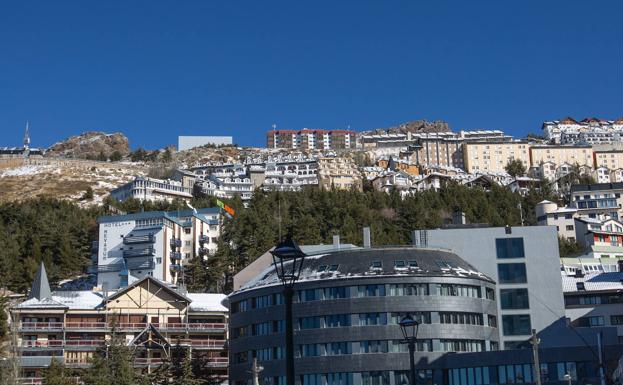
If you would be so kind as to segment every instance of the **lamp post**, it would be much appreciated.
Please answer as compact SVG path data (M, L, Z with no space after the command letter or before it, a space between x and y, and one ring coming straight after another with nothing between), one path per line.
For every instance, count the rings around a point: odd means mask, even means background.
M408 345L410 365L410 385L415 385L416 372L415 367L415 360L414 356L416 345L417 335L419 324L420 323L410 315L404 316L399 323L405 341Z
M286 385L295 385L294 357L293 314L293 304L294 284L299 278L305 255L295 241L290 236L275 247L275 249L271 252L276 272L283 286L283 293L285 308L286 359Z

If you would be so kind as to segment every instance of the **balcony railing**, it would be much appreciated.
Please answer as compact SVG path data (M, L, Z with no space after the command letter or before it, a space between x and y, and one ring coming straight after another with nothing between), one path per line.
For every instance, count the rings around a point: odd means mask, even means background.
M149 243L153 243L155 242L155 238L153 235L149 234L150 235L132 236L124 237L123 242L125 244L132 244Z
M170 241L170 246L173 248L180 247L182 246L182 242L181 239L176 238L172 238Z
M128 257L135 257L152 256L155 254L155 250L151 247L149 248L134 250L124 250L123 252L123 256L127 258Z
M179 252L170 252L170 258L174 260L181 260L181 253Z
M225 345L225 340L190 340L179 340L179 344L183 346L190 346L194 348L202 349L223 349ZM170 341L172 345L177 344L177 341Z
M178 272L182 270L182 266L177 264L174 264L170 265L170 270L176 272Z
M21 331L58 330L100 330L104 331L112 329L112 324L104 322L67 322L63 324L62 322L22 322L19 326ZM176 331L180 330L199 331L204 331L225 330L228 326L224 323L153 323L157 328L164 331ZM119 323L115 324L115 328L119 330L142 330L146 328L149 323Z
M209 243L209 237L206 235L200 235L199 238L199 243L203 244L204 243Z
M48 348L71 347L94 347L103 345L105 341L103 340L51 340L31 341L25 340L21 341L20 348Z

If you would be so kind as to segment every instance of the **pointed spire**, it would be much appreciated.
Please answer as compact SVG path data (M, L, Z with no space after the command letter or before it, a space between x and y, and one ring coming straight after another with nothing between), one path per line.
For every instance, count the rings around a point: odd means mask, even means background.
M44 264L42 262L36 274L32 287L31 291L29 294L28 299L35 298L39 300L47 299L51 299L52 295L49 283Z
M24 148L27 149L29 148L30 142L29 129L30 123L31 122L27 121L25 131L23 143L24 144Z

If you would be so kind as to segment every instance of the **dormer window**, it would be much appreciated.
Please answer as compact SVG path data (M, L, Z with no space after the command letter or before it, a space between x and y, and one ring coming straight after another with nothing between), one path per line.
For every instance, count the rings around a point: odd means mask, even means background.
M382 269L382 262L377 260L371 262L370 267L372 269Z
M419 267L417 261L413 260L410 260L408 264L410 268L417 268Z
M322 265L317 268L317 272L319 273L327 271L328 266L326 265Z
M330 265L329 270L329 271L333 272L338 270L339 266L338 264L332 264L334 265Z
M394 267L397 268L405 268L407 267L405 261L403 260L396 260L398 261L394 261Z
M577 282L576 285L577 290L580 291L586 291L584 282Z

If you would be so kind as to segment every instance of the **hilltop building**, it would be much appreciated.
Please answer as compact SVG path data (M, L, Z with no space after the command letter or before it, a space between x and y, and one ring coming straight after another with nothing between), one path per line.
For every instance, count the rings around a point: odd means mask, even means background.
M178 136L178 151L182 151L191 149L197 147L208 145L220 146L229 145L233 145L233 137L229 136Z
M114 216L106 216L98 218L99 228L99 240L93 245L98 254L92 257L97 263L91 270L97 273L97 285L106 290L117 289L131 285L135 282L149 276L172 285L184 284L184 266L195 258L207 258L216 252L218 239L220 235L222 217L219 208L205 208L205 209L164 212L156 211Z
M136 199L144 201L167 201L171 202L175 199L180 199L188 201L193 197L192 192L192 188L185 186L180 182L172 180L163 180L145 177L136 177L134 180L115 189L110 192L110 196L118 201L124 201L128 199Z
M518 141L499 143L494 143L484 141L464 143L464 168L467 173L505 173L505 166L512 160L517 160L521 161L527 171L530 166L530 154L529 150L530 146L528 142Z
M334 157L323 157L318 159L318 170L317 174L320 187L327 190L335 189L342 190L357 189L355 190L361 191L363 187L362 182L363 178L356 164L350 158Z
M41 384L44 370L54 358L70 368L87 368L90 364L90 359L97 354L104 354L106 344L111 341L114 326L115 335L135 351L134 366L138 371L146 372L167 362L176 352L178 345L205 366L205 375L221 383L228 377L228 357L226 348L228 315L227 310L221 303L225 298L223 294L187 293L175 289L151 276L147 276L128 286L112 292L92 291L51 291L43 263L38 271L27 300L11 308L12 321L17 333L17 344L22 375L19 383Z
M37 148L31 148L30 145L31 140L29 130L30 132L30 124L31 123L27 122L24 134L23 143L23 147L0 147L0 158L33 157L39 157L45 155L45 149Z
M311 129L303 129L298 131L294 130L272 130L267 132L267 147L273 149L279 148L309 150L326 150L351 149L356 147L356 132L348 130L333 130Z
M623 132L623 118L614 121L595 118L588 118L578 121L570 117L563 118L565 119L543 122L542 129L547 139L557 144L597 144L617 142L621 141L621 135Z

